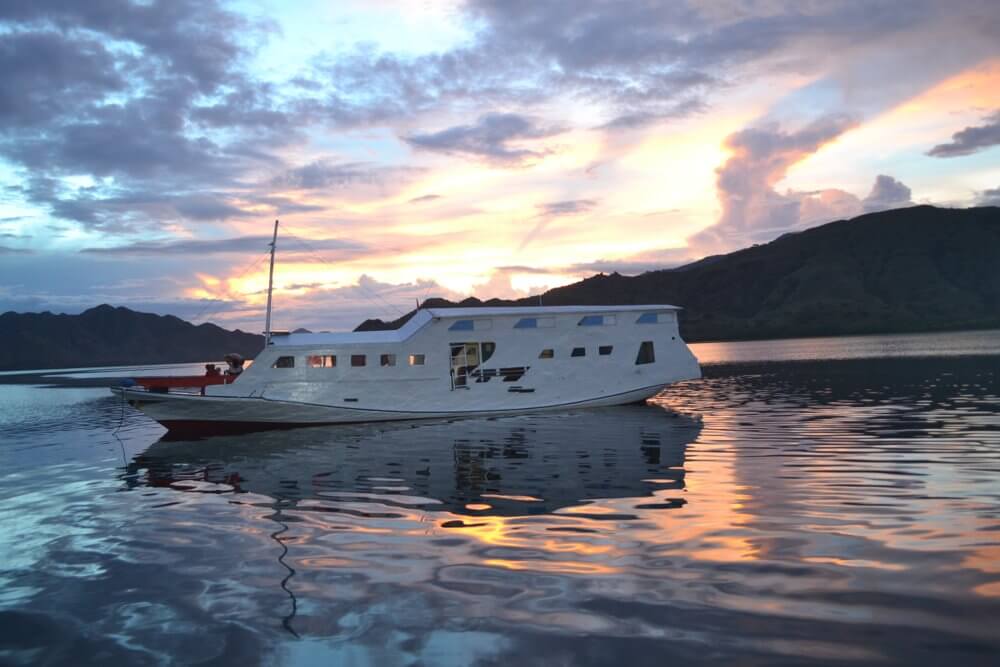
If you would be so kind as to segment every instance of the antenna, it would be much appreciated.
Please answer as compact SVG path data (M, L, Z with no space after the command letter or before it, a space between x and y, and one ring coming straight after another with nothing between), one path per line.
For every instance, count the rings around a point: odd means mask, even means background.
M265 347L271 343L271 322L272 300L273 278L276 243L279 221L275 219L273 236L270 244L270 259L269 278L267 294L265 333Z

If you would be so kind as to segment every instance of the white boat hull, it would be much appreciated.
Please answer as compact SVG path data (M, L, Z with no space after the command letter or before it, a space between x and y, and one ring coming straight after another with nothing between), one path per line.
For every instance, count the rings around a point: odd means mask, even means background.
M153 392L138 388L117 388L128 402L174 432L227 432L311 425L501 415L619 405L643 401L675 382L701 377L699 364L678 334L674 307L668 306L583 307L422 310L401 329L389 332L293 335L277 338L260 353L252 366L231 384L207 386L203 395ZM524 327L525 319L538 326Z
M445 411L425 411L358 408L303 403L265 398L234 398L179 394L159 394L140 389L113 388L131 405L172 431L208 433L236 432L272 428L409 420L493 416L621 405L643 401L661 392L669 384L661 384L610 396L550 405L531 405L491 410Z

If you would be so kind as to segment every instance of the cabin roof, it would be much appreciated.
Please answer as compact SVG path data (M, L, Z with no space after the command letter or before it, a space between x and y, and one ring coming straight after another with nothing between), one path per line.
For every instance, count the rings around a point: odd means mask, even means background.
M589 306L583 305L559 306L500 307L436 308L424 309L434 317L444 319L477 318L496 316L538 316L562 314L583 313L647 312L653 312L671 310L680 310L678 306L663 304L650 305Z
M651 305L589 306L559 306L436 308L421 309L402 326L398 329L377 331L312 333L294 333L272 337L272 342L276 347L348 344L384 343L402 343L433 319L477 319L501 316L540 316L577 313L584 314L627 312L659 312L680 310L677 306L662 304Z

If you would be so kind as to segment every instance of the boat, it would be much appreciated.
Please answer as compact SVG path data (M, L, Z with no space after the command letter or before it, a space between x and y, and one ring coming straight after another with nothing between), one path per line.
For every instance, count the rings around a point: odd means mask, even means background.
M618 405L645 401L673 383L701 377L699 364L679 334L675 305L567 305L559 306L418 308L400 328L389 330L326 333L278 332L271 330L271 299L278 226L276 221L271 251L264 347L247 369L233 362L223 375L227 380L166 379L113 389L127 402L173 432L213 434L331 424L506 415Z

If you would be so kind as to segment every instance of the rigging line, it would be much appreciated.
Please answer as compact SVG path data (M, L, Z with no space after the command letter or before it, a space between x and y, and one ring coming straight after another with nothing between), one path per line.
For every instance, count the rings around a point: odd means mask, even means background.
M223 306L227 303L227 299L209 299L207 303L193 316L190 321L196 320L204 316L207 318L216 314L221 311ZM240 280L263 261L268 255L270 251L264 251L261 255L244 269L241 273L231 280ZM214 306L216 306L215 310L208 310Z
M304 239L293 233L287 231L288 227L286 225L286 236L298 242L313 257L322 263L333 268L337 268L334 264L328 261L321 256L315 248ZM366 287L359 281L357 287L369 296L373 297L379 301L385 306L393 310L401 316L407 314L396 305L389 302L376 292Z
M303 238L289 231L286 235L296 241L314 258L320 262L335 269L337 266L323 258L319 253L310 243ZM387 301L378 293L366 287L360 281L357 285L359 290L381 302L384 306L395 311L401 315L405 313L397 306ZM349 299L345 295L344 300Z

